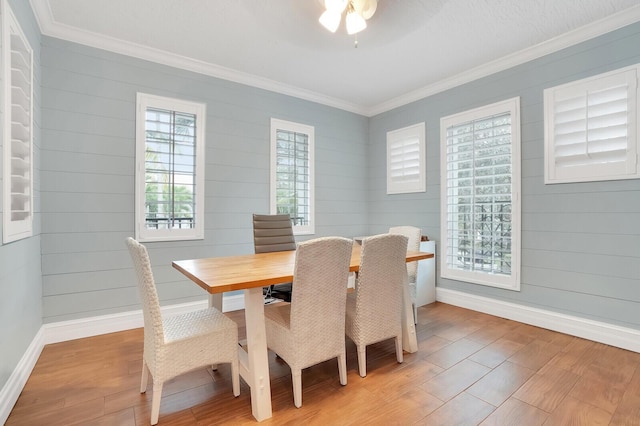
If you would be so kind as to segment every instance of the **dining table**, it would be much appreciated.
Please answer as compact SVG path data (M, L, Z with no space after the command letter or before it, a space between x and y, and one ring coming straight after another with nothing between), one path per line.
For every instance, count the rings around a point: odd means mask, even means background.
M172 266L209 293L209 305L217 308L222 311L222 293L240 290L244 290L246 345L239 346L240 375L250 387L251 395L252 414L258 422L272 417L271 395L265 325L263 287L286 282L294 282L295 250L288 251L215 257L173 261ZM407 278L405 278L403 301L403 349L410 353L416 352L418 348L411 298ZM350 272L357 272L360 265L361 245L354 243L349 268ZM433 253L414 251L407 251L406 262L417 261L434 257Z

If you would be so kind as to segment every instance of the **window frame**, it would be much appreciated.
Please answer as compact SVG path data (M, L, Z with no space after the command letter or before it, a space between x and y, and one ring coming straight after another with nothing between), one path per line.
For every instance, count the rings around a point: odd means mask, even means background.
M441 237L441 277L449 279L495 287L516 291L520 291L521 233L521 136L520 113L520 97L513 98L441 118L440 122L441 152ZM511 113L511 260L510 275L450 268L448 264L448 254L450 250L448 227L447 225L449 208L448 199L448 178L447 173L448 157L447 129L452 126L461 125L467 122L480 120L505 113Z
M135 203L135 238L142 242L195 240L204 239L205 165L206 139L206 105L201 103L137 92L136 135ZM194 228L158 229L150 229L146 227L146 112L148 108L160 109L196 115L195 134L195 199Z
M32 236L33 232L34 199L33 146L33 49L6 0L1 0L0 9L2 28L2 48L3 120L2 140L3 158L3 210L3 243L5 244ZM14 82L14 70L17 77L22 76L23 82ZM18 63L19 57L23 60L22 64ZM21 98L17 102L14 98L14 91L16 98ZM17 47L13 42L15 36ZM17 203L20 207L14 207Z
M425 122L421 122L416 124L387 132L387 195L396 194L409 193L426 192L426 153ZM395 181L393 177L393 170L394 158L393 151L407 147L407 141L412 141L417 139L418 156L417 160L418 178L410 181ZM409 168L414 169L417 167L404 163L416 160L412 158L408 160L405 158L401 160L401 168L404 170ZM402 144L402 147L397 146Z
M639 65L630 66L549 88L544 90L544 174L545 184L604 181L640 178L639 154L640 150L640 140L638 120L640 109L638 105L638 86L637 82ZM588 111L590 107L595 109L595 105L588 103L588 95L624 86L628 88L627 95L626 134L626 154L624 160L614 162L596 161L586 164L578 164L571 166L557 166L556 155L556 105L563 100L585 97L586 102L585 115L580 115L574 121L584 121L586 141L574 145L583 145L587 152L581 157L590 159L589 147L605 141L611 144L612 138L589 140L589 127L589 120ZM598 124L598 117L592 119L591 123Z
M270 214L277 214L277 134L278 130L290 132L306 134L308 139L309 198L309 217L308 224L302 225L292 221L294 235L311 235L315 234L315 162L314 158L315 144L315 130L313 126L303 124L274 118L271 118L270 125Z

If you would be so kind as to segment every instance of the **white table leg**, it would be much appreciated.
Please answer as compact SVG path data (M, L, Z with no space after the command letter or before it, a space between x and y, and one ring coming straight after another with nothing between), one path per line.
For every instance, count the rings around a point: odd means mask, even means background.
M221 312L222 312L222 307L223 293L216 293L214 294L209 294L208 302L208 306L210 307L214 307L217 309ZM213 371L217 370L217 364L212 364L211 367Z
M271 393L267 350L264 311L264 304L262 287L244 290L245 314L248 352L240 348L240 371L243 378L249 385L251 389L251 395L252 413L256 420L261 421L272 417Z
M415 328L414 317L411 298L408 281L408 275L405 274L403 286L403 316L402 327L403 331L402 342L404 351L411 353L418 351L417 337Z
M223 293L216 293L214 294L209 294L209 307L214 307L218 309L221 313L223 308L222 303L223 297Z

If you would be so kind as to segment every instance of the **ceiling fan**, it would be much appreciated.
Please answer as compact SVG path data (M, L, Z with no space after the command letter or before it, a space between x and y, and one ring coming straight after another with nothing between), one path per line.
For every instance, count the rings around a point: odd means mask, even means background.
M320 0L325 9L318 21L329 31L335 32L339 26L344 13L346 10L346 16L345 20L347 33L350 35L355 34L365 29L367 25L366 20L370 19L376 11L377 5L377 0Z

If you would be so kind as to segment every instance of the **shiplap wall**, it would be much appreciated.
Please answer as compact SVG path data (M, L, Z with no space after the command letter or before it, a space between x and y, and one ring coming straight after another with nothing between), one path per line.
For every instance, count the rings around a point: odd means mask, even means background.
M530 62L376 116L370 120L371 146L369 172L371 178L370 199L370 232L384 232L390 225L407 224L418 226L432 239L440 242L440 117L517 96L521 102L522 146L522 284L520 292L437 278L440 287L638 329L640 325L640 180L634 180L548 185L544 184L543 89L640 62L640 24L635 24ZM424 194L386 195L385 166L386 132L422 121L426 121L427 155L427 190Z
M148 244L162 305L205 299L205 292L170 267L172 260L249 253L253 252L252 213L269 213L269 129L271 117L315 126L316 190L316 236L335 235L351 236L363 234L367 230L366 175L368 121L365 117L306 101L43 36L42 58L43 92L42 201L42 253L43 315L45 323L140 309L131 262L123 240L134 232L134 148L136 91L203 102L207 107L206 138L206 163L205 240Z
M4 245L0 244L0 390L5 384L41 326L42 322L42 293L40 259L40 177L39 173L40 153L40 65L39 61L40 43L40 33L28 2L20 0L10 0L9 4L34 52L34 89L33 98L34 126L33 130L34 158L34 213L33 236ZM0 111L0 119L4 126L4 111ZM3 188L0 184L0 200ZM0 159L4 153L0 148ZM0 220L0 231L2 226L2 220ZM0 211L2 211L2 205L0 201Z

